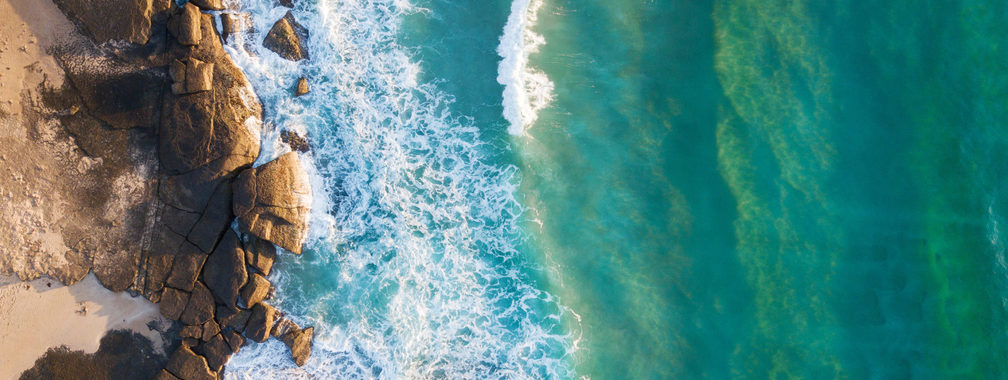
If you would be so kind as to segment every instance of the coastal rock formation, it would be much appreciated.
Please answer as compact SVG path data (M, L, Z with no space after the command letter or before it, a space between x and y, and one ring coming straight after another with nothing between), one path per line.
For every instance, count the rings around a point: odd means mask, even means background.
M266 276L270 274L273 264L276 259L276 248L272 243L250 236L248 240L244 245L246 253L246 261L249 267Z
M198 8L193 3L186 3L183 7L181 13L171 18L168 24L168 29L176 38L179 44L187 46L197 45L203 38L201 23L202 15Z
M304 329L293 329L281 335L278 339L282 342L289 348L293 359L298 366L303 366L309 357L311 352L311 343L313 339L314 331L314 327L309 327Z
M257 168L245 170L236 179L234 185L234 212L238 219L240 230L244 233L249 233L299 255L307 234L307 220L311 199L311 191L307 176L300 165L300 161L296 153L289 152Z
M214 314L214 302L212 293L201 283L197 282L190 297L187 305L180 318L182 322L188 325L201 325L211 319Z
M269 294L270 284L264 277L258 274L252 274L249 279L248 283L241 289L239 301L239 305L246 308L256 304L264 300L267 296Z
M187 347L183 345L178 348L169 360L166 370L179 379L188 380L216 380L217 376L216 371L211 371L205 358L196 354Z
M193 4L197 6L203 10L223 10L224 8L222 0L189 0L189 3Z
M246 13L223 13L219 16L221 17L222 31L222 36L225 41L231 36L237 33L245 32L252 24L251 16Z
M182 314L189 302L189 293L173 288L165 288L159 302L160 313L171 320L178 320Z
M308 54L306 49L303 44L303 40L308 39L308 30L294 20L292 12L288 11L285 16L276 22L269 31L263 42L263 46L284 58L293 61L297 61L308 58Z
M216 372L221 370L221 369L232 353L231 348L220 335L215 335L205 343L199 346L198 350L201 352L206 359L209 369Z

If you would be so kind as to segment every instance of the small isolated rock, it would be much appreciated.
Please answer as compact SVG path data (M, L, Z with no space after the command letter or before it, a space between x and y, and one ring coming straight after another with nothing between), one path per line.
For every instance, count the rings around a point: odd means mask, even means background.
M279 338L291 351L292 358L298 366L302 366L305 364L311 353L311 343L313 339L313 335L314 331L313 327L309 327L302 330L292 330L283 335Z
M298 80L296 90L296 96L301 96L306 94L310 91L308 83L306 79L306 78L303 77Z
M173 320L178 320L183 312L189 300L189 294L174 288L165 288L162 293L159 305L160 312L167 318Z
M303 44L303 40L308 38L308 30L296 22L292 14L289 10L285 16L276 22L268 33L263 42L263 46L284 58L293 61L297 61L308 58L307 51Z
M265 299L269 293L270 283L262 276L258 274L253 274L246 285L241 289L239 301L240 301L240 306L247 307L259 303Z
M166 370L176 377L187 380L216 380L216 373L210 369L205 358L196 354L187 347L183 345L174 352L166 366Z
M252 312L244 331L244 335L251 340L261 343L265 341L269 338L271 328L274 322L275 310L272 306L262 303L258 303L252 308Z
M301 136L295 132L285 130L281 132L281 140L290 146L292 150L303 153L310 150L310 146L306 138Z
M278 0L279 4L283 6L288 8L292 8L294 5L294 0Z
M189 4L190 3L195 5L201 9L206 10L214 10L219 11L224 9L222 0L189 0Z
M198 44L202 38L201 29L201 13L197 7L190 2L185 4L179 17L177 35L178 43L190 46Z

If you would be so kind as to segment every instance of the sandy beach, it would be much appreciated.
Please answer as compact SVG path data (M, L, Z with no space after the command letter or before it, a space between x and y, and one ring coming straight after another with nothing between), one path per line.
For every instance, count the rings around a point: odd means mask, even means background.
M133 330L151 340L157 349L162 348L162 338L159 332L148 327L149 322L162 327L171 323L162 318L156 305L141 297L132 297L127 293L113 293L100 285L92 273L72 286L63 286L57 281L45 277L26 283L11 277L0 278L0 354L0 379L15 379L49 348L65 345L70 349L93 353L98 349L100 339L110 330L121 329Z

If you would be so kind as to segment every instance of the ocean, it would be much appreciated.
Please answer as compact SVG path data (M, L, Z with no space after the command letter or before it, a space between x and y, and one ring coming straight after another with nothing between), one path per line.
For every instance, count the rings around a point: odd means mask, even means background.
M312 356L304 368L295 367L277 340L244 348L227 366L228 378L506 378L510 379L823 378L996 378L1008 375L1008 271L1005 248L1008 94L1008 4L991 0L866 2L862 1L504 0L297 0L293 13L310 31L309 60L291 63L260 47L263 35L287 10L271 0L229 0L252 15L253 31L228 42L228 50L255 87L266 112L262 163L286 151L277 136L284 129L306 134L313 150L304 156L315 194L309 242L302 256L283 254L271 278L277 288L274 304L298 323L317 327ZM304 75L313 89L304 97L292 97L292 87Z

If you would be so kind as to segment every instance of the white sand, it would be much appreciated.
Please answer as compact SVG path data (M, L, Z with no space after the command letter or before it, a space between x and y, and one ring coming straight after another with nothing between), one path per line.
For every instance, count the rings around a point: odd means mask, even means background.
M50 348L64 345L73 350L82 350L88 353L97 351L100 340L107 331L115 329L131 329L150 339L157 350L162 348L161 334L146 327L148 322L155 320L163 324L169 323L160 314L156 305L141 297L132 297L125 293L114 293L101 286L93 274L89 274L82 281L70 286L63 286L54 280L43 278L29 282L23 282L12 277L0 277L0 356L0 379L15 379Z

